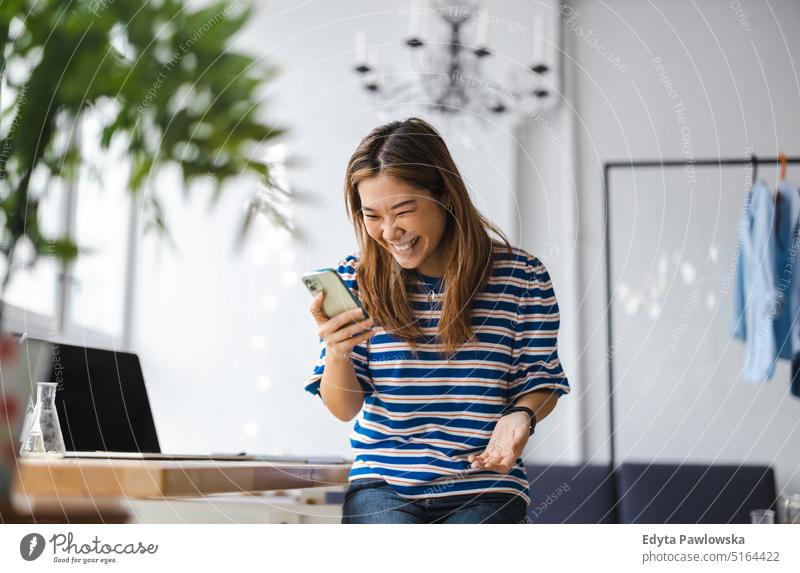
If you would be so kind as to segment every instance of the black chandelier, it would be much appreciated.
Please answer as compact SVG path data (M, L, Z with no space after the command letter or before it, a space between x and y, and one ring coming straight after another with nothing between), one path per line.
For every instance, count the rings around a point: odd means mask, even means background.
M437 0L429 7L416 6L410 10L410 18L431 14L439 16L447 26L447 36L441 41L430 41L413 32L405 39L404 44L412 53L412 62L417 76L416 80L399 80L396 74L378 74L377 63L369 60L363 32L356 36L356 62L354 70L361 79L362 87L383 104L423 104L444 115L452 115L466 111L482 115L532 114L548 106L552 99L552 85L553 67L544 57L543 19L540 15L534 19L533 34L533 61L516 70L506 85L488 78L484 70L494 55L486 43L488 16L476 0ZM477 24L476 42L467 43L465 29L474 20ZM527 27L520 26L519 31L527 31Z

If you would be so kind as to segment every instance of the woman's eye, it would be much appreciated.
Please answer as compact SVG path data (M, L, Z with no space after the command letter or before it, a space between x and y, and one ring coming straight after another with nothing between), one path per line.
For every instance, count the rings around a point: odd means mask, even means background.
M375 215L364 214L363 217L366 219L372 220L376 220L380 218L379 216ZM397 217L407 214L413 213L415 211L404 211L393 215Z

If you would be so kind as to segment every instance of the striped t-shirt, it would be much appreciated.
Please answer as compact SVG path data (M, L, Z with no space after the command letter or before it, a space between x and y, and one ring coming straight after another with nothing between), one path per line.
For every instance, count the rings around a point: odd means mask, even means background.
M427 339L414 358L409 343L384 331L378 324L370 341L355 346L351 355L355 372L366 398L349 436L355 455L348 479L382 478L403 498L419 498L481 493L485 491L514 493L530 503L528 481L521 457L507 474L471 467L467 456L484 452L502 410L526 392L547 388L562 395L571 391L557 354L559 311L550 276L540 260L521 249L513 248L510 255L504 245L496 245L493 251L494 267L484 289L473 297L471 321L476 340L463 344L449 361L439 353L444 346L435 343L441 304L438 296L431 302L425 292L445 293L443 279L414 273L417 288L410 287L412 308ZM359 257L354 253L340 262L337 271L347 286L360 298L356 278ZM304 389L318 396L326 351L320 339L321 355Z

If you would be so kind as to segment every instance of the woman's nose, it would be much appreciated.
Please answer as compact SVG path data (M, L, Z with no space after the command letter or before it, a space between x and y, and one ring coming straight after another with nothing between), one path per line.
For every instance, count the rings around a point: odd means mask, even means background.
M404 230L391 221L387 221L383 226L382 232L384 240L391 242L397 242L402 239L405 234Z

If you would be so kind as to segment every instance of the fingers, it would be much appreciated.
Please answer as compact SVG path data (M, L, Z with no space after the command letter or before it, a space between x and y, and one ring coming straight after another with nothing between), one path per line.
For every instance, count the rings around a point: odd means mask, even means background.
M478 468L482 468L491 469L491 467L497 465L503 457L496 454L490 454L484 453L477 457L473 462L473 466Z
M470 455L467 460L471 462L471 467L474 469L480 469L484 468L488 455L487 450L479 454Z
M340 342L347 341L354 336L364 334L365 331L370 332L373 325L372 319L371 318L364 321L349 325L339 329L328 337L326 340L330 343L335 344Z
M324 292L321 292L314 297L312 302L310 308L311 313L317 323L321 324L329 320L329 319L322 309L322 307L324 300Z
M507 473L513 465L515 457L511 454L503 455L498 454L491 458L485 465L491 470L503 473Z
M348 324L355 324L364 320L364 311L359 308L355 308L339 314L338 314L331 319L331 326L334 330L338 330Z
M366 313L360 308L353 309L339 314L330 319L323 310L324 298L324 293L322 292L315 296L310 307L310 311L318 326L318 335L329 344L346 339L372 325L372 323L367 324L365 319ZM351 326L347 332L339 332L342 328Z
M348 325L355 324L364 318L364 313L359 307L339 314L330 319L326 317L322 320L317 319L317 323L319 334L321 338L326 338L337 331L341 328ZM325 317L324 313L320 310L319 312Z
M475 454L468 456L468 460L471 464L471 469L485 469L502 473L507 473L513 466L515 459L513 452L508 452L504 454L495 448L491 449L487 448L487 450L480 454Z
M372 318L346 327L330 335L323 336L327 350L341 357L349 357L353 348L357 345L368 341L374 334L374 330L372 327Z
M364 312L360 309L352 309L352 310L341 313L322 323L318 323L319 329L319 333L322 338L326 338L326 336L336 332L343 327L348 325L352 325L364 319Z
M354 347L369 340L373 336L373 332L371 329L338 343L329 345L327 347L327 351L338 356L345 358L349 358Z
M488 463L473 462L471 468L474 469L484 470L488 470L504 474L509 472L513 466L513 463L508 462L508 463Z

